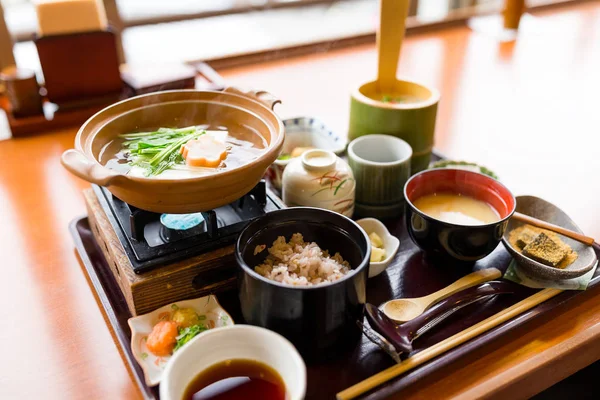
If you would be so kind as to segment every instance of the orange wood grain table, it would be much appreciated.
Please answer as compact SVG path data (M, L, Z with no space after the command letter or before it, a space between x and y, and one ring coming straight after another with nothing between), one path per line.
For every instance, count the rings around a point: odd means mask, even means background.
M516 43L498 44L494 39L462 27L407 38L400 65L400 74L440 88L441 97L436 136L437 148L450 157L475 161L491 167L516 194L536 194L564 208L588 235L600 239L600 177L600 99L600 3L585 4L538 13L525 24ZM77 259L67 227L72 219L85 213L81 190L89 185L65 172L58 161L61 153L72 146L76 128L37 136L0 141L0 262L3 278L0 293L0 337L2 360L0 364L0 399L134 399L140 397L127 373ZM460 360L402 393L402 399L458 397L527 398L600 358L600 299L587 294L551 317L528 326ZM222 72L230 83L269 90L282 98L281 116L304 115L319 117L342 133L346 128L350 88L375 76L375 54L373 44L360 47Z

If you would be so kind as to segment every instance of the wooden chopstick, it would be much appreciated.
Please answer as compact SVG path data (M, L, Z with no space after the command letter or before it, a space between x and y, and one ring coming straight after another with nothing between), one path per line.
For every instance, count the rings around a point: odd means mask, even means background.
M515 212L511 218L537 227L561 234L565 236L590 246L594 243L594 239L586 236L577 232L572 231L567 229L544 221L521 213Z
M530 309L562 292L562 290L556 289L544 289L500 312L463 331L456 334L420 352L404 361L374 375L340 392L336 396L337 400L350 400L416 367L473 338Z

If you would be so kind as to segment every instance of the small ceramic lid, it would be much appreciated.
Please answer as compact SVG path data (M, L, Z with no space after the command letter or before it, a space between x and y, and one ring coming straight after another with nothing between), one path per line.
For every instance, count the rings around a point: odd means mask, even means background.
M304 197L308 201L302 202L304 206L321 201L330 201L336 199L342 199L353 193L355 189L355 184L353 174L347 163L330 151L318 149L314 149L306 152L300 157L291 161L286 168L283 175L283 187L284 195L291 194Z
M331 171L334 167L337 161L337 156L333 152L324 150L311 150L302 154L301 159L302 164L304 168L308 171L313 172L324 172Z

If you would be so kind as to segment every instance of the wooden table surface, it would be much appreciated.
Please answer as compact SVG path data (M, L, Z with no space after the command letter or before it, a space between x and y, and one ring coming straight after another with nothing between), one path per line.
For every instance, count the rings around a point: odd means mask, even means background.
M435 146L450 157L480 162L495 170L515 194L536 194L564 208L588 235L600 239L600 210L597 206L600 193L600 116L598 95L600 77L600 3L588 3L536 14L527 20L516 42L499 44L494 39L461 27L408 38L402 53L400 74L439 88L441 95ZM86 213L81 192L88 184L66 173L58 161L61 153L72 146L76 128L32 137L0 141L0 261L4 277L0 298L0 340L4 362L0 365L0 398L112 399L139 398L138 392L129 377L78 262L67 226L73 218ZM527 398L600 358L600 299L587 294L583 301L575 302L542 324L532 325L465 358L402 393L402 399L457 397ZM222 72L230 83L266 89L280 96L285 103L278 110L283 117L306 115L319 117L342 133L347 123L349 91L359 83L375 77L375 47L370 45Z

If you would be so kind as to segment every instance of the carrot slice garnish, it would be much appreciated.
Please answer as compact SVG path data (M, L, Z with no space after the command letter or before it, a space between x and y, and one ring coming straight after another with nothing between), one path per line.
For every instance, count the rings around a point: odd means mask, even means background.
M213 137L209 135L204 135L189 141L181 147L181 153L185 160L188 166L199 167L210 167L214 168L218 167L227 155L227 149L226 144L217 140Z

